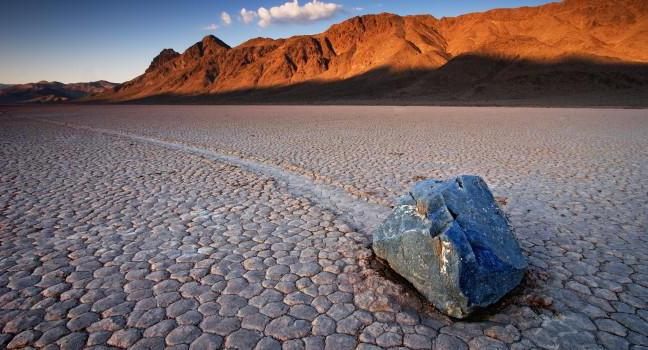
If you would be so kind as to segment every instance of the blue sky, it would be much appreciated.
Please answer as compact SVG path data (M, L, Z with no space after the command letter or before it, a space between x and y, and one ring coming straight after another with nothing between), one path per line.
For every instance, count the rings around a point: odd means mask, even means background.
M292 0L252 0L236 1L214 0L30 0L1 0L0 5L0 83L22 83L43 80L55 80L65 82L89 81L103 79L118 82L129 80L142 73L156 54L163 48L171 48L181 52L207 34L213 34L232 46L258 36L277 38L300 34L312 34L322 32L332 24L357 15L373 13L390 12L402 15L415 14L431 14L437 17L450 16L500 7L532 6L550 2L546 0L439 0L420 1L402 0L397 1L339 0L300 0L297 8ZM241 8L248 9L249 23L244 23L241 17ZM227 12L230 18L228 25L221 14Z

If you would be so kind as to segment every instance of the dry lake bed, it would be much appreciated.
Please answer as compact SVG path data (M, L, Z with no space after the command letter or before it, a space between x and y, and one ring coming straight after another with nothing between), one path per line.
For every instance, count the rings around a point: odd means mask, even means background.
M353 349L403 348L424 349L648 349L648 110L505 108L235 106L54 106L50 107L0 107L0 348L76 349L80 348L187 349ZM422 178L448 178L460 174L482 175L503 207L530 263L530 269L522 285L498 304L460 322L442 315L373 257L370 247L372 229L387 214L396 197Z

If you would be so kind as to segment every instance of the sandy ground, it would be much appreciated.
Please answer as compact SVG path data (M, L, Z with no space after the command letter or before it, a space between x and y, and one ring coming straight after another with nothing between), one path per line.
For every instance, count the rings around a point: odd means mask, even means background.
M206 345L245 348L311 348L396 347L450 349L472 348L623 349L648 347L648 209L648 110L530 108L223 106L54 106L0 108L0 327L0 346L71 347L87 346L200 348ZM388 211L395 197L421 178L447 178L459 174L481 174L501 201L532 267L524 285L501 303L468 320L457 321L439 315L414 292L373 260L370 249L371 230Z

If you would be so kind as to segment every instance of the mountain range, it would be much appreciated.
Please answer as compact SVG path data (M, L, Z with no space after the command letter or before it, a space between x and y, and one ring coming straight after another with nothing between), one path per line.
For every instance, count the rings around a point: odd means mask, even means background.
M59 82L42 81L34 83L9 85L7 84L0 84L0 103L44 103L63 102L75 100L94 94L99 94L111 90L119 84L103 81L66 84Z
M387 13L355 17L334 25L321 34L296 36L285 39L254 38L233 48L215 36L207 36L181 53L168 49L162 50L143 74L129 81L84 99L91 102L188 103L309 103L517 104L648 105L648 1L632 0L566 0L541 6L494 10L455 17L436 18L430 15L400 16Z

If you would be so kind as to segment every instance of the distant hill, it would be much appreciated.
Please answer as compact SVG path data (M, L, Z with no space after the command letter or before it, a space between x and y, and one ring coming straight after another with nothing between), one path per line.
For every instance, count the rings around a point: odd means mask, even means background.
M555 100L601 104L648 100L648 1L626 0L568 0L541 6L497 10L439 19L429 15L407 16L384 14L355 17L331 27L321 34L278 39L256 38L232 48L214 36L206 37L180 54L170 49L163 50L142 75L90 99L110 102L131 101L185 103L236 102L283 102L360 101L481 102L524 100L530 101Z
M0 90L13 86L12 84L0 84Z
M56 82L41 81L36 83L9 85L4 85L0 89L0 103L47 103L71 101L91 95L105 92L115 87L117 84L101 80L101 81L82 83L73 83L67 84Z

